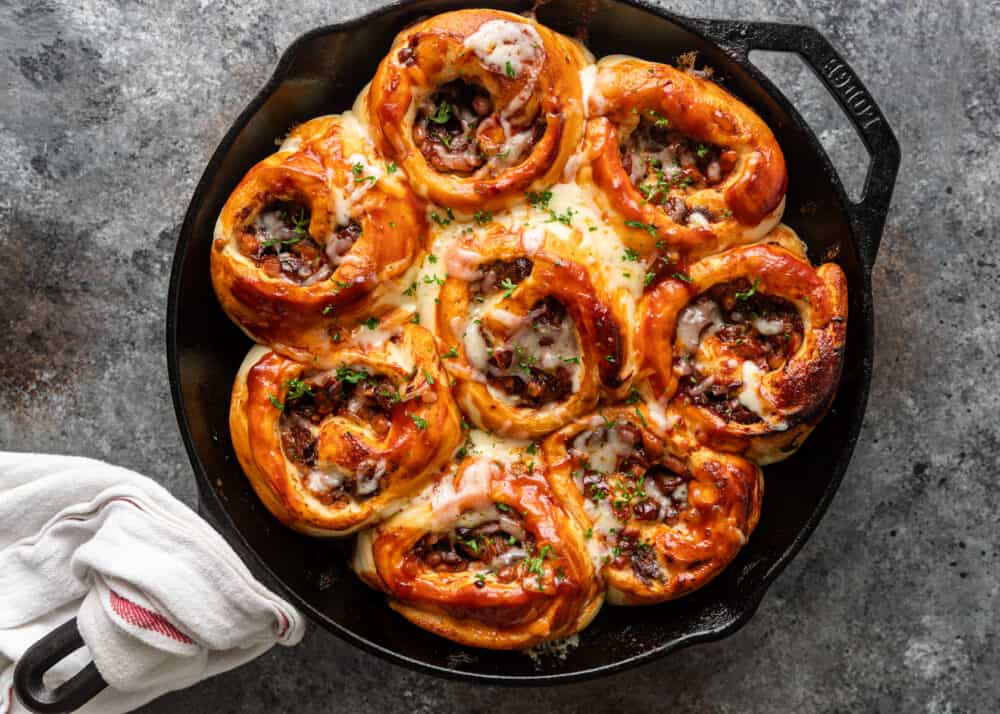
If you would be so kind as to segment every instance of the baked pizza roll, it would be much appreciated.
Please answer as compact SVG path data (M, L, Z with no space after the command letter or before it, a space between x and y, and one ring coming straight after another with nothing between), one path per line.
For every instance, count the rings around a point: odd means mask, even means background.
M370 121L382 151L403 166L415 190L437 204L470 211L502 208L523 197L524 191L556 182L583 134L583 111L579 71L590 58L578 44L524 17L500 11L481 9L445 13L416 24L399 34L368 89L367 104Z
M714 82L669 66L621 56L600 59L592 72L588 103L587 141L591 145L593 178L607 202L623 216L623 229L630 230L637 249L674 248L701 254L762 238L781 218L788 178L783 155L771 130L753 111Z
M593 408L603 391L619 389L625 380L627 330L609 299L582 264L551 250L543 227L509 229L499 225L480 236L464 233L446 259L450 270L439 295L436 324L445 366L456 381L455 395L466 416L478 427L513 438L534 438L550 432Z
M359 299L376 300L378 285L406 271L419 247L426 222L423 209L396 172L390 172L351 114L313 119L291 133L280 151L253 167L230 196L218 219L211 254L211 273L215 291L226 313L251 337L290 357L302 359L329 346L328 328L337 319L339 329L360 319Z
M465 645L495 649L519 649L571 635L588 625L604 600L578 524L567 515L549 491L544 476L520 463L506 463L485 456L468 458L444 473L427 492L392 518L357 536L354 569L365 582L389 594L391 606L414 624Z
M461 439L460 419L434 348L433 337L421 327L408 325L396 332L354 342L323 360L302 364L262 347L253 347L243 363L234 385L229 423L235 452L255 491L271 512L286 525L307 534L325 536L348 534L396 511L406 499L417 493L453 454Z
M740 456L710 451L677 430L665 442L650 430L644 406L612 408L581 419L550 436L543 444L548 478L557 497L586 529L585 537L607 587L607 602L620 605L654 604L679 597L707 584L737 555L758 522L764 485L759 468Z
M835 263L813 268L804 258L775 243L735 248L691 264L688 275L666 280L644 297L639 312L639 343L653 397L661 402L672 399L671 407L708 447L739 452L762 464L777 462L794 452L827 411L835 394L843 365L848 304L845 275Z

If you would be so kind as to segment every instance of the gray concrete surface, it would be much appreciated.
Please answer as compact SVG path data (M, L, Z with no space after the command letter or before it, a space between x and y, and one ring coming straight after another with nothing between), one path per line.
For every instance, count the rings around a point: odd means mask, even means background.
M830 511L807 547L771 589L755 619L736 635L609 679L552 689L518 691L440 681L385 664L318 630L295 649L280 649L239 670L152 703L146 713L427 711L980 712L1000 710L998 475L1000 471L1000 296L996 192L1000 176L1000 4L965 0L951 3L763 0L676 1L670 7L691 14L814 23L842 49L885 110L903 144L904 163L875 274L878 351L869 411L851 469ZM0 3L0 328L0 446L99 456L149 473L190 504L195 492L169 400L163 337L169 262L183 212L207 159L230 123L269 75L280 51L300 32L377 6L376 0L306 1L296 9L263 0L180 2L47 2ZM853 178L857 141L794 60L769 65Z

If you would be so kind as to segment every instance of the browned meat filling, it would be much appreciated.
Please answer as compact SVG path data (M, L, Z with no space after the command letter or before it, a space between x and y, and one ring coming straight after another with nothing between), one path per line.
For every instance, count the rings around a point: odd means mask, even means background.
M385 436L390 429L393 409L400 401L399 393L388 378L343 366L334 372L326 372L301 380L290 380L279 426L283 451L287 459L309 470L317 465L317 433L315 428L327 418L336 415L349 415L369 426L380 436ZM320 498L330 503L346 499L351 495L358 497L370 497L378 492L377 484L371 482L381 476L375 463L367 463L353 476L345 476L340 483Z
M310 214L308 208L298 202L276 201L268 204L244 230L238 238L241 251L253 260L271 277L281 276L298 283L309 285L329 277L339 263L342 255L347 252L361 234L361 225L353 221L337 230L324 247L309 232Z
M495 368L488 377L489 384L515 397L517 406L538 408L546 404L563 400L572 393L573 379L568 360L579 360L579 356L560 350L560 355L544 364L540 363L538 355L520 343L528 340L516 339L495 348L489 334L483 335L490 348L489 364ZM529 329L533 333L531 343L541 350L551 350L556 343L560 331L572 329L565 306L550 295L536 303L532 308Z
M468 174L474 172L486 163L488 157L481 151L478 135L480 126L493 111L492 100L487 92L480 87L460 80L455 80L439 87L437 91L418 106L413 131L413 139L420 151L435 170L443 172Z
M512 582L520 577L523 562L534 552L535 542L514 509L502 504L503 516L500 521L493 521L471 528L459 528L443 533L431 533L424 536L414 547L413 552L423 563L437 571L460 572L472 567L484 574L476 583L479 587L485 586L485 576L492 576L502 583Z
M520 283L529 276L533 268L533 264L531 260L525 257L519 257L509 261L494 261L481 267L483 277L479 289L480 293L485 296Z
M761 293L758 289L759 281L742 280L716 285L697 299L692 306L715 304L721 316L721 324L713 328L714 336L723 343L727 354L742 361L751 361L764 371L780 369L801 344L803 337L802 317L791 303L781 298ZM675 359L676 370L685 375L680 384L680 390L692 403L707 407L728 421L743 424L759 422L760 417L740 403L738 396L743 385L741 380L728 382L703 375L698 371L692 355L683 355Z
M721 217L702 207L693 212L684 199L685 194L713 186L724 181L735 165L737 154L708 143L699 142L671 129L667 119L655 112L641 117L639 124L620 147L622 166L646 201L660 207L675 223L715 222Z
M614 471L609 473L595 469L589 460L583 463L583 469L575 474L581 481L584 495L596 504L606 500L619 520L635 519L645 521L669 521L675 518L686 505L686 492L681 488L686 483L686 479L674 473L662 464L654 462L645 449L640 431L631 424L618 424L613 427L619 444L632 444L629 454L617 456ZM611 437L611 429L601 428L595 430L588 435L583 446L589 450L603 448Z

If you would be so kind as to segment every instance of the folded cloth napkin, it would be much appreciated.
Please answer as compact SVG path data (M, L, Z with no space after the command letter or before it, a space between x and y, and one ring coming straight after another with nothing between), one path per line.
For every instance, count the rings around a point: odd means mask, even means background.
M158 484L132 471L90 459L0 452L0 714L17 714L26 711L14 698L11 685L15 661L30 645L75 615L86 646L55 667L45 678L50 686L59 686L92 659L110 686L80 711L112 714L131 710L163 694L239 666L278 644L295 645L305 632L302 617L292 606L259 583L216 531Z

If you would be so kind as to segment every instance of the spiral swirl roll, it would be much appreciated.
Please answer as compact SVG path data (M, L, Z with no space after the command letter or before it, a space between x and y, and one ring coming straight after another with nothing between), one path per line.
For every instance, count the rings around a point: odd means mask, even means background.
M494 10L468 10L437 15L400 33L372 81L367 99L371 122L380 138L380 149L402 165L418 193L438 204L468 211L503 208L534 186L542 187L555 183L582 136L584 119L579 71L590 58L579 45L521 16Z
M593 177L609 204L622 215L637 244L649 251L657 244L701 254L762 238L781 218L788 179L783 155L771 130L754 112L714 82L669 66L615 55L597 62L588 99L589 117L586 136L594 154Z
M587 626L604 600L579 527L554 500L542 475L519 462L506 463L486 457L471 457L444 473L427 492L397 515L359 536L354 557L354 569L367 583L389 594L391 607L417 625L462 644L493 649L523 648L570 635Z
M277 518L290 527L311 535L330 536L352 532L399 509L407 499L421 489L453 454L461 439L458 413L434 349L433 337L424 329L408 325L397 332L378 334L340 349L325 360L304 365L259 346L251 349L235 381L230 418L234 449L257 494Z
M543 444L552 489L579 523L585 524L589 548L606 584L608 602L620 605L654 604L679 597L707 584L737 555L758 522L764 484L758 467L743 458L706 449L678 429L665 442L650 429L644 407L616 407L579 420L550 436Z
M456 380L456 398L475 425L511 438L533 438L544 435L593 408L604 390L614 390L623 385L627 335L620 316L584 267L561 253L551 252L545 230L539 227L512 231L499 226L481 238L464 236L449 255L449 264L454 267L441 290L437 313L438 338L444 349L446 367Z
M390 173L351 114L313 119L290 134L280 151L253 167L230 196L218 220L211 255L211 272L216 293L226 313L256 341L269 344L278 352L301 360L330 346L329 331L356 324L364 309L357 304L363 298L375 299L380 284L405 272L418 249L425 224L423 209L397 174Z
M844 359L847 312L846 278L835 263L813 268L807 261L781 245L763 244L737 248L702 259L691 266L686 280L668 279L646 295L640 308L640 343L653 394L661 401L672 399L672 406L702 441L713 448L743 452L762 465L779 461L794 452L826 412L836 392Z

